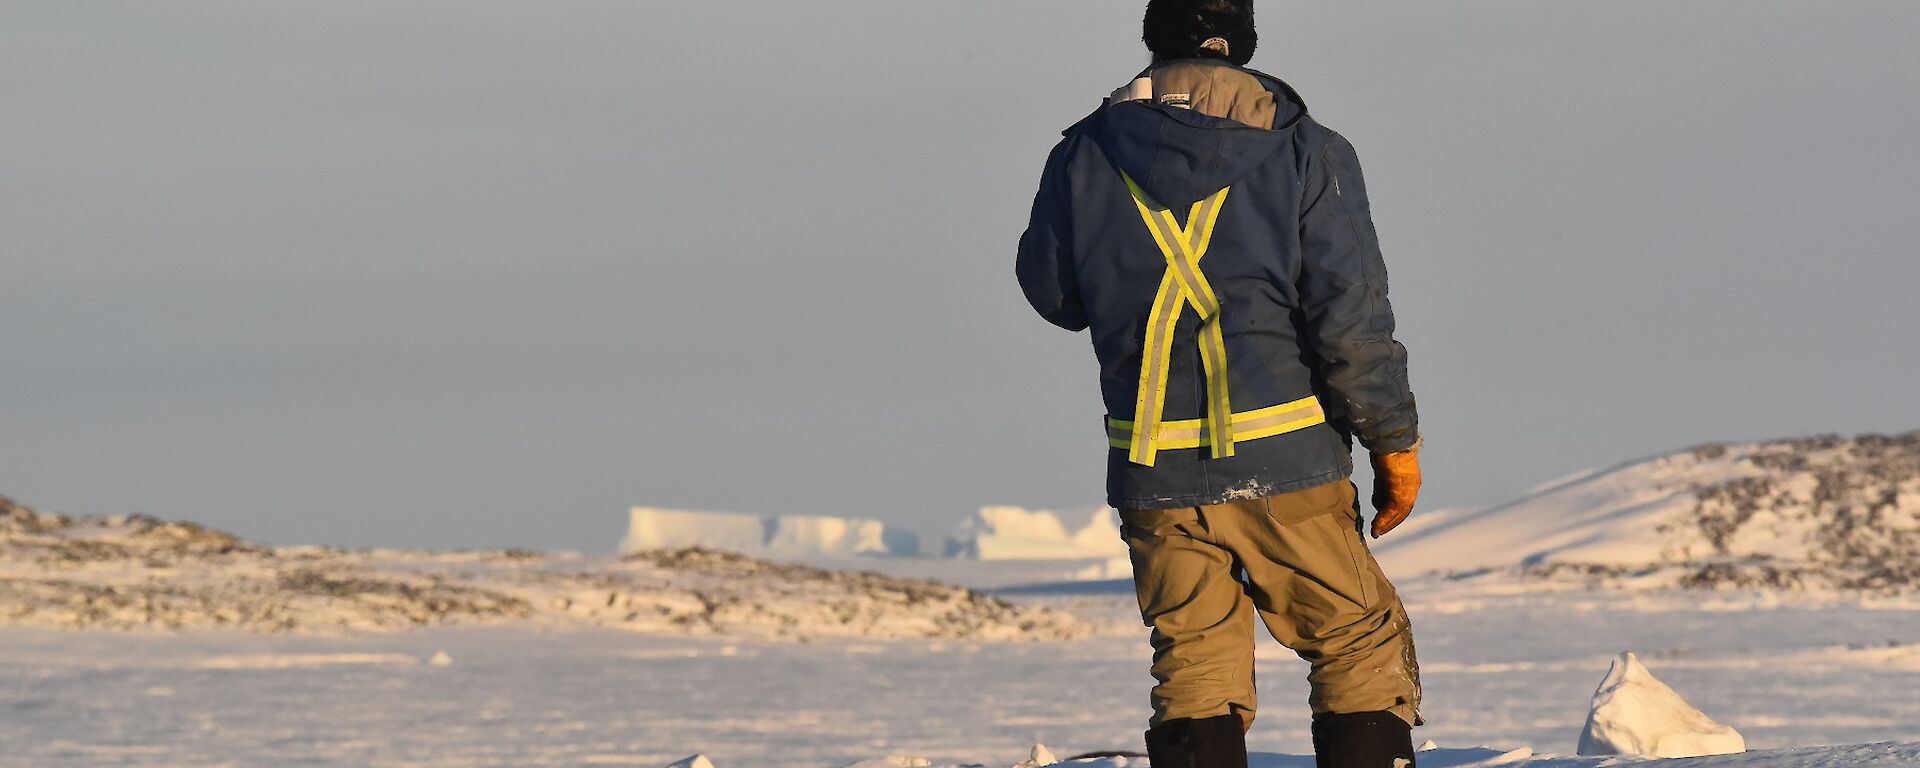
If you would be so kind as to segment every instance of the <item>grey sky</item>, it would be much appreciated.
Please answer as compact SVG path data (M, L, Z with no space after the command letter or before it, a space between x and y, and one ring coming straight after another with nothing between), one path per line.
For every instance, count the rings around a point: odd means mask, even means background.
M1012 253L1043 157L1058 134L1141 66L1137 3L1077 2L204 3L98 4L59 1L0 8L0 495L73 514L139 512L190 518L279 543L612 548L628 505L872 516L937 531L981 503L1090 507L1103 498L1099 405L1089 345L1032 317L1011 277ZM1920 5L1906 2L1268 2L1260 4L1262 47L1253 64L1295 84L1318 118L1352 138L1366 167L1428 438L1426 507L1484 503L1567 472L1704 441L1919 428L1916 285L1920 285Z

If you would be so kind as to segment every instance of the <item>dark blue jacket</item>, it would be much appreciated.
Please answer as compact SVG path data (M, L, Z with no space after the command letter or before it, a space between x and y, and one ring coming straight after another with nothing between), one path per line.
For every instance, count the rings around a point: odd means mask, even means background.
M1018 279L1031 305L1048 321L1069 330L1091 329L1107 415L1130 420L1134 411L1148 315L1168 262L1147 229L1122 178L1122 170L1156 201L1177 212L1225 187L1231 187L1201 268L1220 301L1233 411L1246 411L1317 395L1329 420L1324 424L1237 444L1235 456L1214 458L1206 448L1161 451L1153 466L1131 463L1126 449L1109 448L1108 504L1120 509L1149 509L1201 505L1273 495L1346 478L1352 471L1351 440L1377 453L1410 449L1418 438L1415 401L1408 384L1405 348L1396 342L1386 276L1355 151L1343 137L1313 121L1295 91L1275 78L1257 75L1281 105L1271 131L1147 101L1107 105L1070 128L1049 156L1017 259ZM1176 326L1165 403L1165 419L1201 419L1206 399L1195 312L1184 312ZM1102 441L1102 425L1088 418L1087 440Z

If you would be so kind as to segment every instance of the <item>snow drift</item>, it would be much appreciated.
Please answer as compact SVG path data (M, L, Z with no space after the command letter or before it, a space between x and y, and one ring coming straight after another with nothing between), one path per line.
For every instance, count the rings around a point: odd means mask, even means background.
M1482 570L1522 571L1528 574L1663 585L1786 588L1826 586L1862 590L1895 590L1920 586L1920 431L1900 436L1827 437L1735 445L1709 445L1566 478L1505 503L1478 510L1416 512L1406 528L1376 544L1376 553L1391 572L1406 574L1433 572L1464 574Z

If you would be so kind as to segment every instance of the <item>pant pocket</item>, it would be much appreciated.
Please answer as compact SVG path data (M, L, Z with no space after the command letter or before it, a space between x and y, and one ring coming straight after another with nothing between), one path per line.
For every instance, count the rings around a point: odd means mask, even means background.
M1296 524L1325 515L1341 513L1354 514L1355 491L1352 484L1345 479L1309 488L1264 498L1265 512L1273 521L1283 526Z
M1272 522L1261 549L1274 561L1303 576L1294 581L1294 599L1308 603L1310 613L1332 615L1373 609L1386 592L1377 582L1371 556L1357 528L1356 490L1350 482L1341 480L1267 499L1267 513Z

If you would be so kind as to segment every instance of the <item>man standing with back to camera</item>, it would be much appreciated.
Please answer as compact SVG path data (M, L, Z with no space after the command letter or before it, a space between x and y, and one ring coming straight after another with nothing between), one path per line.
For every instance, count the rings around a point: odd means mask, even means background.
M1256 44L1251 0L1151 0L1142 26L1152 65L1069 130L1048 158L1017 260L1018 278L1031 305L1048 321L1072 331L1091 329L1107 415L1109 504L1119 509L1143 619L1152 629L1153 712L1145 744L1155 768L1246 767L1245 733L1255 714L1254 618L1310 664L1312 739L1320 768L1396 768L1413 765L1411 727L1420 723L1420 688L1409 622L1399 597L1366 547L1352 473L1352 440L1368 449L1375 472L1373 537L1385 534L1410 515L1420 483L1417 421L1404 348L1396 342L1384 268L1355 151L1344 138L1314 121L1290 85L1246 68Z

